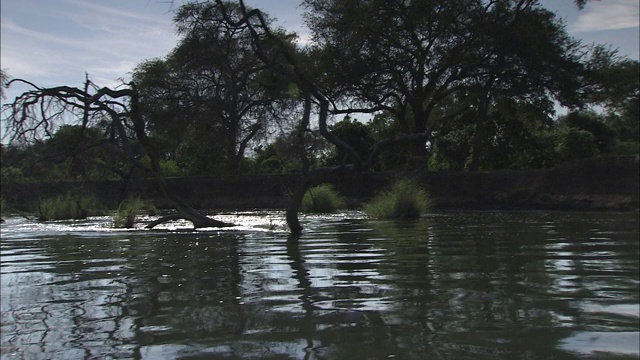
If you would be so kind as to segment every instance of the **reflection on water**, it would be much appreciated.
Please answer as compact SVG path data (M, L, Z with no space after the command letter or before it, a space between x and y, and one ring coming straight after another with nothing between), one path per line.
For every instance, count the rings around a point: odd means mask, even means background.
M638 213L517 213L471 212L435 214L416 222L369 221L357 213L304 218L307 230L299 239L290 238L286 232L266 230L270 227L282 228L282 213L243 213L227 215L227 219L243 225L226 231L211 229L192 231L179 222L157 230L114 231L105 217L79 222L32 223L15 217L2 224L1 261L2 359L80 359L84 358L179 359L241 358L270 359L384 359L475 359L619 357L639 357L639 268Z

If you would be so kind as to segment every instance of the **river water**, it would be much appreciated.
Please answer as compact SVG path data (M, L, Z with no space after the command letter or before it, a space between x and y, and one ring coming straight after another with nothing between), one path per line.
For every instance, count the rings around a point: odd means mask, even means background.
M191 230L186 223L173 223L155 230L114 230L108 218L92 218L84 221L39 223L15 217L8 218L1 228L1 359L486 359L638 358L640 353L639 213L509 212L456 212L432 214L416 222L372 221L357 213L302 217L306 230L299 239L290 238L284 228L282 212L225 213L216 218L241 224L236 228Z

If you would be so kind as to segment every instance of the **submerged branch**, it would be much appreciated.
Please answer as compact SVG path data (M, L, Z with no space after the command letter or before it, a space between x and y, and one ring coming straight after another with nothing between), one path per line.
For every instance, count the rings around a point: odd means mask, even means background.
M202 217L194 218L187 216L181 213L178 213L164 216L147 224L145 228L151 229L159 225L170 221L183 220L188 220L192 222L195 228L214 227L220 228L225 227L230 227L235 225L233 224L227 223L212 219L202 215Z

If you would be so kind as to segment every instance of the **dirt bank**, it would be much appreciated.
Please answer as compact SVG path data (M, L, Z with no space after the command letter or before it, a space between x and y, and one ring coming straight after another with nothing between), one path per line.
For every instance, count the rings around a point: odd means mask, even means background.
M369 199L399 177L413 177L419 179L431 193L438 209L540 209L577 210L637 210L639 205L639 156L592 158L548 169L513 171L470 172L394 173L361 173L335 177L330 180L354 207ZM197 208L219 209L285 208L288 193L299 177L294 174L275 175L172 178L167 180L175 192ZM2 196L10 205L23 209L34 209L41 199L69 192L82 192L96 195L109 207L116 208L120 197L120 182L98 182L87 184L69 183L2 184ZM159 208L167 205L149 180L142 185L146 196L154 200Z

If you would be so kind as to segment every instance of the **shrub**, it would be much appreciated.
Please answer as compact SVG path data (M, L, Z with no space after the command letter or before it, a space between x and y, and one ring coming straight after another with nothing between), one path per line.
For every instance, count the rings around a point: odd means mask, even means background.
M562 128L557 131L556 156L561 162L565 162L592 157L598 155L598 150L596 144L596 138L590 132L575 128Z
M96 214L100 208L99 203L96 198L89 196L81 196L68 194L64 196L60 196L43 200L39 205L39 220L45 221L52 220L83 219L89 216Z
M145 201L138 197L132 197L121 202L114 217L114 227L121 228L132 228L135 222L136 216L145 213L155 213L156 209L149 201Z
M309 189L305 194L303 198L300 210L303 212L320 213L328 213L336 211L347 207L345 201L337 192L331 184L323 184Z
M389 191L382 192L365 205L363 209L365 213L371 217L379 219L413 219L418 218L431 207L431 201L427 192L418 185L416 181L410 180L400 180L395 183Z
M0 217L2 217L6 215L7 209L8 209L5 201L3 197L0 197Z
M182 171L178 165L175 160L169 159L171 160L160 160L160 172L163 176L167 177L180 176L182 173Z

